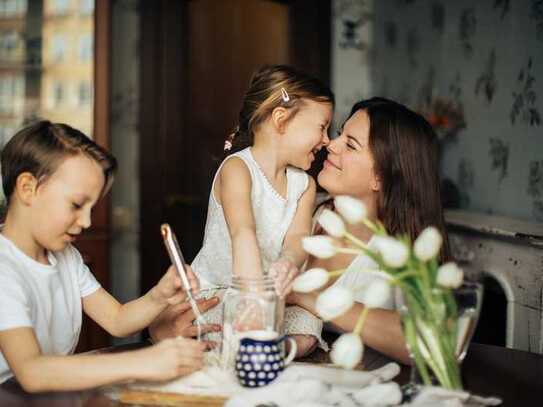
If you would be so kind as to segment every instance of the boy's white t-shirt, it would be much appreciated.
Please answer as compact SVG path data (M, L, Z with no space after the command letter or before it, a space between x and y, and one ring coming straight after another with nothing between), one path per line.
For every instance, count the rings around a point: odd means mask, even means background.
M33 328L40 346L42 354L55 355L65 355L73 353L78 342L82 320L82 307L81 298L90 295L100 288L100 285L84 263L80 254L73 246L69 245L61 252L48 252L49 265L40 264L26 255L0 233L0 331L23 327ZM0 352L0 384L13 376L4 356Z

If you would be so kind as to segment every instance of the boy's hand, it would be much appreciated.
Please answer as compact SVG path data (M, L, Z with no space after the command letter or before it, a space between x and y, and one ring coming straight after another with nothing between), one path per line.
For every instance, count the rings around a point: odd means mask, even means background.
M160 381L171 379L197 371L203 367L203 362L204 352L206 345L195 340L178 337L171 339L167 339L158 343L158 344L134 353L137 354L140 375L139 380Z
M188 298L182 284L181 279L174 265L170 266L165 274L158 283L151 291L151 298L159 304L167 304L174 305L183 302ZM185 268L189 283L193 291L198 289L198 280L196 276L193 272L190 266L186 265Z
M287 256L283 256L273 263L270 267L269 273L271 277L275 279L275 285L276 291L280 298L284 298L291 292L294 279L301 273L298 268L291 259Z

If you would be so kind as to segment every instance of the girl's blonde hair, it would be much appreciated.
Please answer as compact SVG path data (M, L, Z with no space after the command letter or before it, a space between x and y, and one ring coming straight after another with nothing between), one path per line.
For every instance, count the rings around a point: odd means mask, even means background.
M103 193L107 192L113 180L113 176L117 166L117 162L113 155L78 130L67 125L44 120L33 123L22 129L14 135L2 150L1 157L2 182L5 196L8 204L15 187L18 176L25 172L30 172L41 184L53 173L67 157L82 154L98 163L102 169L105 179Z
M229 153L234 153L254 144L254 134L260 124L268 118L276 107L286 107L289 111L289 120L296 114L303 104L303 99L319 102L334 104L334 94L327 86L317 79L286 65L268 65L261 68L253 74L249 87L243 99L238 125L234 132L228 138L225 144Z

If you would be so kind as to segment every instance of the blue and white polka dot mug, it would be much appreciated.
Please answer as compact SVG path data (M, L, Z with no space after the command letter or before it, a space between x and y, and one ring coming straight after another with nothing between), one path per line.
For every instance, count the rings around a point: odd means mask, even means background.
M239 349L236 355L235 368L237 377L241 385L247 387L259 387L264 386L275 380L288 364L294 359L297 349L296 342L291 338L280 336L277 332L271 331L258 330L258 331L246 331L240 341ZM282 351L281 342L286 339L291 343L290 351L286 358Z

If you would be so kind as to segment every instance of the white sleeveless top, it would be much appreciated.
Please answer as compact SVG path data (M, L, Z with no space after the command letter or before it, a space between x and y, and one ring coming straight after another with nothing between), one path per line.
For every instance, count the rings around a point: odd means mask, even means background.
M214 177L210 194L203 246L192 263L192 268L201 280L201 286L230 284L232 272L232 245L222 206L216 200L213 192L217 175L226 161L234 157L241 158L249 170L252 182L251 193L252 208L256 226L256 234L261 256L263 270L266 274L270 265L279 258L285 236L297 210L298 201L309 184L309 176L304 171L290 166L286 168L287 182L287 190L286 199L281 196L272 186L254 158L249 147L227 157L221 164Z
M354 301L363 303L362 293L355 288L360 288L378 279L388 280L389 278L385 272L379 271L378 264L371 258L364 254L358 254L346 268L344 272L332 285L351 289L355 289L354 296ZM399 291L396 287L381 308L393 310L398 309L398 299ZM313 221L312 234L314 234L318 218L324 209L326 209L326 205L321 205L313 216ZM367 243L370 248L374 243L373 235Z

